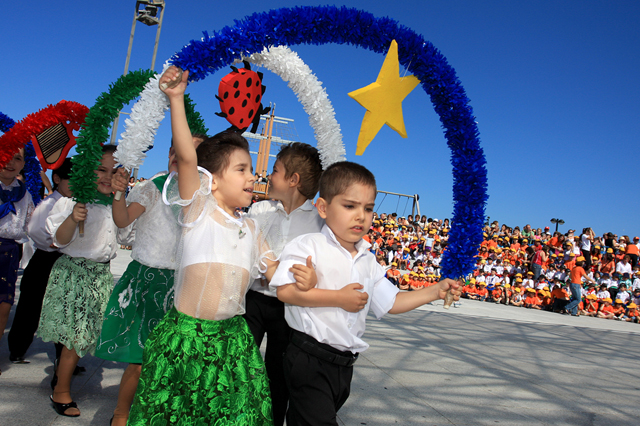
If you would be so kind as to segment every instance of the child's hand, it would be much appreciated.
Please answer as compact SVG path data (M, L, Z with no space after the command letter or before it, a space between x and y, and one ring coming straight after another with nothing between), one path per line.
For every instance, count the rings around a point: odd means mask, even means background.
M179 68L174 66L170 66L161 77L159 81L159 85L161 90L170 97L175 96L183 96L186 90L189 71L183 71Z
M462 282L446 278L438 283L438 296L440 299L444 299L448 291L451 290L451 293L454 297L455 302L460 299L461 292L462 288Z
M317 276L312 261L312 257L308 256L306 260L306 265L297 264L292 266L290 269L296 281L295 284L298 289L302 291L307 291L312 288L316 286L317 282Z
M352 283L340 289L339 301L340 305L339 307L349 312L357 313L365 307L369 297L367 293L359 291L365 287L358 283Z
M117 169L115 174L113 175L111 183L112 190L114 191L126 192L128 185L128 181L129 175L124 167L120 167L122 168Z
M77 223L86 220L87 215L87 211L86 207L84 203L76 203L73 209L71 216L72 220Z

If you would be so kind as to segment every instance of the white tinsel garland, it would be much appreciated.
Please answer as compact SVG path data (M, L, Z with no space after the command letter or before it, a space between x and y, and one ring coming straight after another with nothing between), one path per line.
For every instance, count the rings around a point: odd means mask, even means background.
M245 58L248 62L264 67L282 78L294 92L301 103L305 111L309 116L309 122L314 131L317 142L317 147L322 161L323 169L336 162L345 160L345 150L339 125L335 117L335 112L326 92L321 83L299 56L287 46L265 48L261 53L257 53Z
M322 163L324 169L336 162L345 160L345 151L340 128L335 117L335 112L325 90L311 70L292 50L285 46L264 48L263 53L251 55L245 60L267 69L281 77L295 93L309 117L309 122L314 131ZM162 73L158 74L147 83L138 100L132 109L130 117L125 121L125 131L121 135L117 150L114 154L116 161L128 170L141 166L146 156L145 152L153 145L155 135L169 105L168 97L159 89L159 79L170 64L165 63Z
M130 117L125 120L125 130L121 135L114 157L118 163L130 171L134 168L138 168L143 164L146 153L153 145L157 130L169 107L168 97L159 89L159 79L169 65L167 61L164 65L162 73L158 74L151 78L140 95L140 99L136 102L131 111Z

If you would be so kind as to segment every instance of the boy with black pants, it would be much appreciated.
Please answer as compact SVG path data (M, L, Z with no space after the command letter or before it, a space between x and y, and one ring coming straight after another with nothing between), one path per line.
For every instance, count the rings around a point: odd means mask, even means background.
M337 412L349 396L353 367L358 357L369 346L360 338L364 332L367 312L371 309L378 319L386 313L402 313L445 296L449 290L459 299L460 287L454 280L446 279L432 286L417 291L400 293L398 289L385 278L385 272L368 249L370 245L362 239L371 227L376 193L375 177L365 167L349 162L338 162L327 168L320 179L320 197L316 203L319 214L326 222L320 233L309 234L296 238L283 249L280 264L270 283L270 287L276 289L278 298L286 303L284 316L292 330L291 341L285 353L285 377L290 394L287 425L337 425ZM304 263L310 256L313 260L318 284L312 289L300 288L289 269L296 264Z

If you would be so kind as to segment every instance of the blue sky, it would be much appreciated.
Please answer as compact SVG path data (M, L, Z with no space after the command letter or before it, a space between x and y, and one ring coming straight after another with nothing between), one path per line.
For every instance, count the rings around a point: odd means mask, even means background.
M558 217L566 220L560 231L592 226L598 235L606 231L633 236L640 234L637 169L640 150L636 128L640 114L640 1L550 1L526 2L498 1L346 1L342 3L321 3L301 1L242 1L229 2L168 0L155 69L160 70L163 62L204 31L218 30L251 13L296 5L342 4L394 19L430 40L453 66L472 103L488 165L489 193L487 216L510 225L552 226L548 219ZM0 111L16 120L64 98L90 106L123 73L135 1L123 0L116 2L40 1L4 3L0 21L5 77L0 79ZM418 86L403 102L407 139L384 127L362 157L355 157L356 141L365 110L346 94L375 81L385 56L349 46L326 45L322 46L291 46L325 85L341 126L348 159L364 164L376 174L379 190L420 195L421 212L431 217L450 217L452 210L450 155L440 124L427 95ZM307 116L291 91L276 75L265 71L265 101L277 103L276 114L294 119L301 140L316 145ZM189 91L212 134L229 126L213 113L221 109L214 97L219 81L228 71L224 70L190 86ZM129 70L149 69L156 30L138 23ZM170 134L169 119L165 120L140 174L148 177L165 167ZM411 213L404 200L389 196L379 210Z

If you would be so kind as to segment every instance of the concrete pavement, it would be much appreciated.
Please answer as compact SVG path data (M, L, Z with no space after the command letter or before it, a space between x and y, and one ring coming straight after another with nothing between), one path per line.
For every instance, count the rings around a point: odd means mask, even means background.
M398 316L388 315L380 321L370 318L365 339L372 347L361 355L354 368L351 396L339 413L339 424L348 426L411 425L638 425L640 418L640 373L638 367L640 348L640 325L600 319L569 316L473 301L463 301L461 307L444 311L441 301ZM108 425L116 401L119 382L124 365L86 356L80 362L88 371L73 380L72 392L82 412L79 418L57 416L48 401L54 346L36 339L27 355L32 364L12 365L8 359L8 349L5 337L0 343L0 425ZM113 275L118 279L130 260L130 252L121 249L112 264Z

